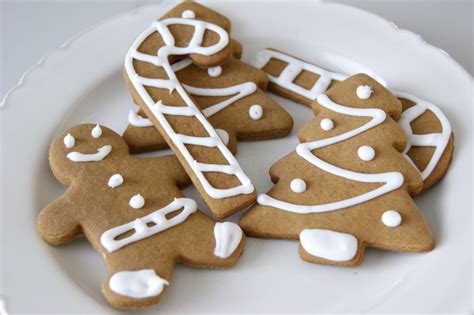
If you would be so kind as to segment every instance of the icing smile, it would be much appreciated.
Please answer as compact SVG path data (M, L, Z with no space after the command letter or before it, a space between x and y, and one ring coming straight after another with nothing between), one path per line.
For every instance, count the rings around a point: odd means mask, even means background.
M89 154L74 151L67 154L67 158L72 161L77 162L91 162L100 161L104 159L111 151L112 150L112 146L110 145L106 145L100 148L99 148L97 153Z

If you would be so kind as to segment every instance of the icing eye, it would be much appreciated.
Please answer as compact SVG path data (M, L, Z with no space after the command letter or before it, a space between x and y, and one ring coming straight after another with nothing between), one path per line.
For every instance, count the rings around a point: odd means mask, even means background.
M183 10L181 17L187 19L194 19L196 16L194 11L190 10L185 10L184 12Z
M102 131L101 127L97 124L92 130L91 132L91 136L96 139L97 139L102 136Z
M334 127L334 123L331 119L327 118L323 118L325 119L321 120L320 125L321 128L326 131L332 130Z
M262 118L263 114L263 109L260 105L256 104L257 105L252 105L249 109L249 114L250 118L254 120L258 120Z
M364 161L370 161L374 159L375 155L375 150L370 146L361 146L360 148L359 146L358 152L357 152L360 159Z
M74 147L75 143L75 138L69 133L64 137L63 142L66 148L70 149L70 148Z
M145 201L143 197L139 194L136 194L130 199L129 204L132 208L137 209L139 209L143 207L145 203Z
M219 66L215 67L213 67L208 69L208 75L212 77L216 77L220 76L222 72L222 68Z
M361 99L365 100L369 98L373 92L373 91L370 86L366 85L362 86L363 85L359 86L358 87L356 91L357 96Z
M304 180L300 178L296 178L291 181L290 186L291 190L296 193L302 193L306 191L306 184Z
M382 214L381 219L383 224L388 227L395 227L399 226L402 222L402 218L399 212L398 212L394 210L389 210L387 211L386 211Z
M122 185L123 181L123 177L119 174L115 174L111 176L108 182L108 186L111 188L115 188L121 185Z

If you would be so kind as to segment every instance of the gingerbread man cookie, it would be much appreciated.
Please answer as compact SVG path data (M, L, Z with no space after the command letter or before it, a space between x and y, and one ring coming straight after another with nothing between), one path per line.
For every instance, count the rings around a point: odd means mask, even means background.
M423 183L420 173L402 154L407 144L407 137L396 121L401 115L402 107L397 98L381 85L367 75L359 74L346 79L319 96L312 104L316 117L302 128L299 134L301 144L291 153L272 166L270 174L275 185L269 192L258 197L258 204L251 208L239 222L248 235L273 238L299 239L300 244L299 251L302 258L310 262L346 266L361 264L366 246L397 251L430 251L434 245L432 235L421 214L411 197L421 191ZM365 86L372 87L367 98L356 91Z
M127 53L125 60L125 78L133 98L160 133L178 158L200 194L214 216L218 218L226 217L252 204L256 198L256 193L253 185L219 135L196 105L190 94L179 81L172 66L176 59L190 58L194 64L204 68L219 67L231 57L232 47L228 33L221 25L228 25L228 19L210 10L201 10L201 6L194 3L182 3L173 9L161 19L155 22L137 37Z
M236 223L214 221L198 211L195 200L183 197L179 188L191 182L174 155L151 158L140 158L129 155L128 148L123 139L113 131L103 126L86 124L73 127L58 135L51 145L49 156L50 166L56 178L69 188L65 193L42 210L37 221L37 228L42 237L50 244L57 245L68 243L83 234L100 254L106 264L108 275L103 284L103 293L112 306L120 308L134 308L148 306L158 303L170 284L174 264L178 262L197 267L223 268L233 265L242 254L244 243L244 235Z
M408 144L405 149L404 154L416 165L422 176L424 183L423 192L441 180L446 173L452 160L454 148L454 136L449 121L439 107L426 100L421 99L408 93L391 89L391 92L399 99L403 106L403 111L399 120L400 125L406 133ZM318 96L348 77L346 74L337 73L326 70L318 66L304 61L285 53L267 48L257 54L255 65L266 72L270 81L269 89L274 93L303 104L309 106ZM357 92L362 98L369 97L372 89L368 86L359 88Z

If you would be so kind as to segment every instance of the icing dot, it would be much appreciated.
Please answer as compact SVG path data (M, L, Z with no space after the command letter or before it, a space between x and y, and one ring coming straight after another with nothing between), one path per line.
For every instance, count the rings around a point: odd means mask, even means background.
M388 210L383 213L381 219L384 225L388 226L389 227L396 227L400 225L402 221L402 217L401 217L400 213L394 210Z
M369 98L373 92L373 91L370 86L366 85L362 86L363 85L359 86L358 87L356 91L357 96L361 99L365 100Z
M65 147L69 149L73 147L74 147L75 143L75 139L69 132L64 138L63 140Z
M123 177L119 174L115 174L111 176L108 182L108 186L112 188L114 188L120 186L123 182Z
M263 114L263 108L259 105L252 105L249 109L249 114L250 118L254 120L258 120L262 118Z
M137 209L139 209L143 207L145 203L145 201L143 197L139 194L136 194L130 199L129 204L132 208Z
M332 130L334 127L334 123L331 119L327 118L325 118L321 120L320 125L321 128L326 131Z
M360 146L358 150L358 155L361 160L366 161L370 161L374 159L375 155L375 151L372 147L368 146Z
M225 130L221 129L215 129L215 130L225 145L228 145L229 141L229 135Z
M215 67L213 67L208 69L208 75L212 77L216 77L220 76L222 72L222 68L219 66Z
M93 138L98 139L102 134L102 130L101 128L98 124L92 129L91 134Z
M195 17L195 12L191 10L185 10L184 12L183 10L181 17L182 15L182 18L190 19L194 19Z
M296 178L291 181L290 186L291 190L296 193L302 193L306 191L306 184L304 180L299 178Z

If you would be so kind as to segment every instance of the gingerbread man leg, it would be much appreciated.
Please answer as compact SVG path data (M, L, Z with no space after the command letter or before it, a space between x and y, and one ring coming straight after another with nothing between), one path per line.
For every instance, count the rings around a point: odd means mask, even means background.
M122 253L113 258L107 260L108 277L103 282L102 290L104 295L111 305L118 308L136 308L150 306L159 303L166 292L171 280L174 263L173 256L169 254L164 256L160 251L156 252L130 249L136 254L131 258L126 254ZM122 259L128 256L127 260Z

